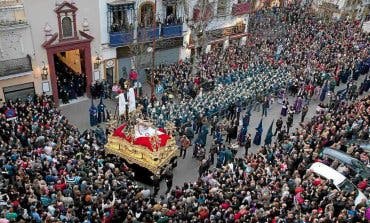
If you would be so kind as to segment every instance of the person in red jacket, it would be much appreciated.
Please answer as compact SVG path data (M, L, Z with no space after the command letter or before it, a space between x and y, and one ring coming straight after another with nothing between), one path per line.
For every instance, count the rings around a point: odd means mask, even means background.
M364 190L367 188L368 180L367 179L363 179L363 180L359 182L357 186L359 188L357 189Z
M138 78L138 74L135 69L131 69L130 73L129 74L129 78L131 82L132 87L135 83L136 83Z
M200 207L198 212L199 218L199 219L203 220L207 218L208 218L209 214L209 211L207 207Z
M67 188L67 184L66 183L61 181L62 180L58 180L56 184L54 185L54 189L57 191L62 191L66 189Z
M111 222L114 215L114 207L110 207L112 208L109 208L105 210L104 211L103 218L102 216L101 222L104 223L109 223Z

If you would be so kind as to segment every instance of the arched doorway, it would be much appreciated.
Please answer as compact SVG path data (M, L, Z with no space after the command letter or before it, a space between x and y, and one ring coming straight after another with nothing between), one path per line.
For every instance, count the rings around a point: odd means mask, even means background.
M68 51L80 51L80 60L81 70L83 70L86 80L85 91L87 96L90 96L90 89L92 81L92 68L91 51L91 47L90 45L93 38L84 34L88 38L75 41L64 41L66 42L51 44L56 40L56 36L44 44L43 45L47 52L48 61L52 90L52 94L55 102L58 106L60 104L59 97L60 93L58 91L59 88L58 83L58 76L56 70L56 62L55 55L62 54Z
M90 35L83 31L77 31L76 17L78 8L73 4L66 1L58 5L54 10L57 16L59 32L48 37L48 38L42 45L46 50L53 98L55 103L59 106L61 95L67 95L64 102L68 103L71 98L73 99L85 95L90 97L90 88L92 81L92 68L91 47L91 43L94 38Z
M139 10L140 16L139 15L140 20L139 23L141 27L150 27L153 25L155 13L154 12L154 4L150 2L146 2L142 4L141 5Z

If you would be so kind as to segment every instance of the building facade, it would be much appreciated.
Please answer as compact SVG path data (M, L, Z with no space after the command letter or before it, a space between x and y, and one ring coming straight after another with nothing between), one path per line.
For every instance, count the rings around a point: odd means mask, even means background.
M251 1L241 0L196 0L194 1L188 1L187 7L189 11L184 26L184 46L181 51L180 56L181 59L190 58L194 53L196 47L206 47L205 53L215 47L228 47L230 43L242 44L245 43L248 27L248 14L252 12L253 6ZM205 20L197 32L201 33L205 32L203 43L199 45L205 45L203 46L198 46L194 37L199 34L193 33L197 28L194 24L203 22L200 20Z
M105 80L110 84L117 82L121 78L126 78L131 69L136 69L139 73L140 80L144 81L145 69L164 63L173 63L190 58L195 47L191 37L193 31L191 26L198 18L200 12L209 14L207 25L203 27L207 37L204 43L208 50L217 45L227 47L230 42L243 42L247 35L248 15L251 11L251 3L243 0L80 0L57 0L53 1L37 0L0 0L1 4L0 23L0 64L0 99L5 100L16 98L23 95L45 93L53 96L57 104L65 91L75 91L59 75L64 72L76 75L84 79L85 84L81 84L76 88L84 88L76 94L90 97L90 87L96 81ZM207 6L207 11L203 8L205 1ZM60 72L61 65L65 65L62 72Z
M121 78L125 78L131 69L137 69L140 75L142 81L144 81L145 69L150 67L154 64L169 63L173 63L178 61L183 42L184 5L182 1L170 0L140 0L136 1L119 0L107 1L102 6L102 17L104 21L102 25L106 24L107 35L102 46L115 55L115 63L114 82ZM112 73L112 71L106 71L106 73ZM114 64L111 60L110 64Z
M362 2L363 8L362 15L362 27L364 32L370 33L370 0L363 0Z
M332 0L315 0L314 2L313 0L314 6L318 11L320 11L329 17L342 18L346 18L355 19L359 21L361 21L361 23L369 21L370 4L370 0L340 0L336 1Z
M2 101L39 93L41 74L41 69L36 65L35 60L31 28L25 15L23 6L21 1L17 0L2 0L0 3L0 101Z

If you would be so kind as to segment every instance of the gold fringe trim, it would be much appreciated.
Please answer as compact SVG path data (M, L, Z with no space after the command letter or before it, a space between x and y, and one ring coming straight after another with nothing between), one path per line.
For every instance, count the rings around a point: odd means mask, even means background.
M115 155L125 159L128 163L132 164L136 164L147 169L153 173L153 174L157 174L161 172L161 170L169 164L172 158L179 156L179 151L174 139L172 138L167 141L167 145L163 147L158 148L158 150L150 151L147 147L135 145L119 137L113 136L108 137L108 142L105 147L106 153Z

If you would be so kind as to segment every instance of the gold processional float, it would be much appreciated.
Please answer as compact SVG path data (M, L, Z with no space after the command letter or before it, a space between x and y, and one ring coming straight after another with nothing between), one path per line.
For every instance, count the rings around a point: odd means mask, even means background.
M141 107L139 107L128 114L128 120L119 126L117 119L111 122L109 127L114 129L108 138L108 142L105 147L106 153L115 155L121 157L130 164L136 164L148 170L155 175L160 175L164 169L170 165L179 155L179 151L174 138L172 134L176 127L171 123L167 123L164 129L157 129L150 121L142 119Z

